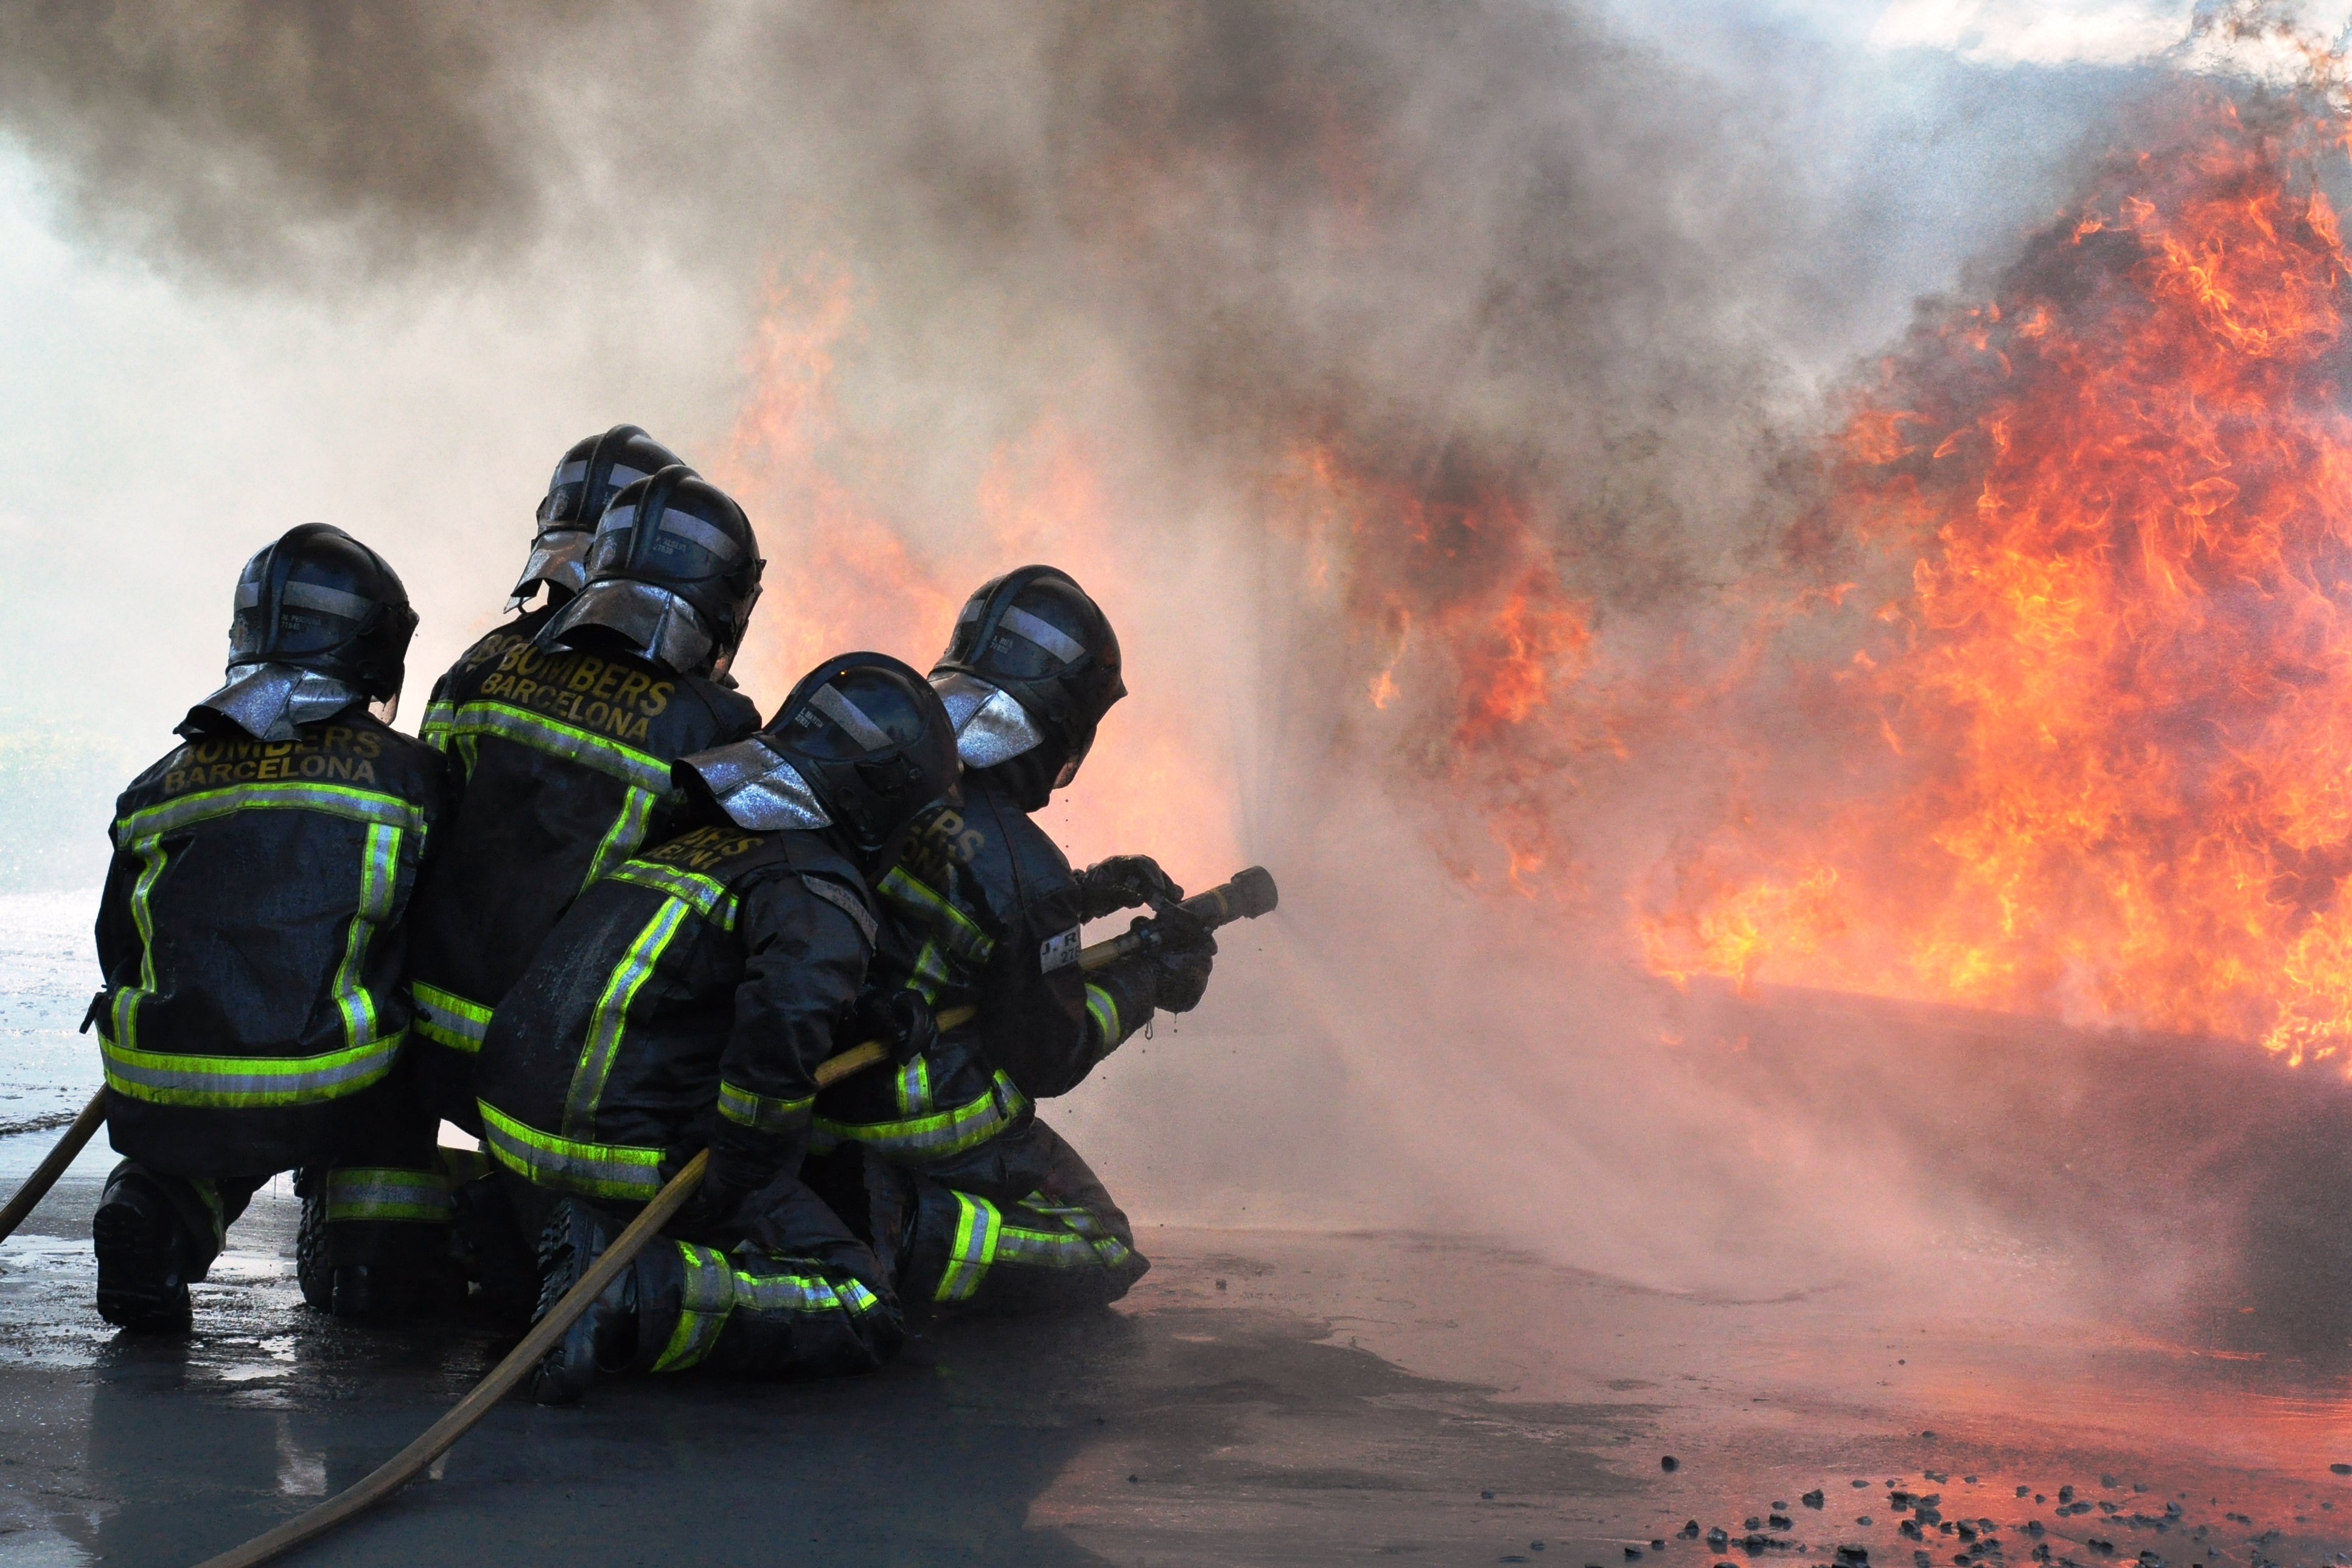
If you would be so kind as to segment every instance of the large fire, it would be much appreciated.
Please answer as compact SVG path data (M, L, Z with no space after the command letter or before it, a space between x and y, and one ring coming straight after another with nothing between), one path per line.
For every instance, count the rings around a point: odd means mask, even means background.
M2341 1053L2352 1040L2352 429L2345 413L2347 251L2320 176L2339 167L2347 123L2325 103L2265 101L2247 109L2215 91L2194 99L2173 143L2117 162L2009 269L1990 298L1919 330L1856 404L1829 460L1831 494L1802 539L1846 547L1837 565L1861 582L1895 585L1857 608L1874 616L1835 668L1807 682L1811 733L1796 743L1835 758L1830 797L1805 811L1751 805L1683 855L1644 903L1640 932L1654 968L1825 986L2263 1040L2297 1061Z

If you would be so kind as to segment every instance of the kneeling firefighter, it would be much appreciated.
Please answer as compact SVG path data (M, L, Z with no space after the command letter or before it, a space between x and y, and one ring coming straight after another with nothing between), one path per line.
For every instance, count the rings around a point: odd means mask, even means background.
M911 829L908 852L878 885L887 916L876 979L913 991L937 1010L976 1004L978 1016L898 1069L844 1080L818 1099L815 1147L877 1155L896 1170L897 1202L912 1211L899 1282L908 1302L943 1312L1021 1312L1102 1304L1118 1299L1147 1269L1125 1217L1078 1155L1034 1114L1034 1102L1069 1092L1158 1009L1186 1012L1203 996L1216 949L1213 936L1176 907L1183 893L1148 856L1118 856L1077 873L1030 815L1075 778L1107 711L1125 695L1118 643L1103 612L1067 575L1034 565L987 582L967 601L931 680L957 729L963 800L930 810ZM1080 924L1146 903L1163 911L1147 950L1089 975L1078 967ZM847 1212L858 1206L848 1184L875 1182L874 1163L831 1155L813 1167L818 1184Z
M89 1009L105 1062L110 1141L126 1158L110 1177L93 1223L100 1315L125 1328L186 1327L190 1281L203 1280L253 1192L273 1175L297 1166L341 1163L376 1199L356 1228L353 1253L407 1275L446 1252L446 1206L395 1070L409 1030L409 1005L402 985L409 902L446 807L442 758L387 727L416 620L399 579L379 555L335 528L306 523L251 558L236 585L227 684L194 707L177 731L184 742L136 779L120 798L95 938L107 985Z
M918 1006L877 1021L856 1016L878 920L868 888L893 866L916 814L957 794L953 734L937 696L912 669L877 653L833 658L803 678L771 723L748 741L680 762L677 774L702 808L698 825L615 868L574 902L492 1019L478 1064L480 1112L491 1153L520 1182L516 1207L541 1214L541 1312L581 1277L626 1218L700 1147L712 1154L704 1185L669 1235L643 1251L538 1369L533 1395L546 1404L576 1400L596 1370L717 1368L739 1376L807 1377L870 1370L896 1354L903 1330L887 1263L895 1238L856 1233L801 1180L818 1064L838 1049L886 1030L903 1056L928 1044L929 1016Z
M493 1012L570 904L591 883L664 837L682 800L670 777L677 758L742 738L759 727L753 704L722 682L758 600L762 563L755 533L741 508L635 426L620 425L568 451L540 509L541 527L512 606L544 587L549 601L483 637L436 685L422 736L449 757L457 810L442 852L417 891L410 973L420 1099L431 1116L478 1133L474 1061ZM494 1184L474 1181L455 1194L460 1234L495 1312L519 1316L530 1311L537 1278L527 1242ZM321 1197L330 1218L339 1213L345 1177L332 1175Z

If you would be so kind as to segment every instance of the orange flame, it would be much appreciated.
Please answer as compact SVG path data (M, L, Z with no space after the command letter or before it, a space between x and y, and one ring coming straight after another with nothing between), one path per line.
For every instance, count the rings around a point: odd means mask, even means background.
M2352 1030L2352 423L2345 415L2347 253L2314 169L2347 128L2325 104L2245 111L2212 95L2195 99L2182 142L2113 167L2084 204L2034 239L1991 299L1915 337L1831 445L1832 530L1897 585L1849 663L1817 682L1821 744L1838 756L1845 802L1774 810L1755 803L1675 863L1637 924L1652 967L1863 989L2261 1040L2296 1061L2343 1052Z

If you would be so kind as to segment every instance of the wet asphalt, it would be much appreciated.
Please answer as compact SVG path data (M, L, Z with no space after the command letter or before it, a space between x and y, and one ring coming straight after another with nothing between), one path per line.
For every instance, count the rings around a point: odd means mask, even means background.
M1734 1564L2247 1564L2352 1561L2352 1425L2346 1364L2200 1348L2195 1338L2099 1325L2021 1305L2030 1288L1900 1297L1854 1285L1762 1301L1657 1293L1491 1246L1421 1237L1144 1228L1155 1269L1126 1303L1085 1320L934 1326L877 1377L799 1388L616 1378L574 1411L509 1402L393 1503L287 1561L309 1564L464 1563L1234 1564L1359 1562ZM87 1229L98 1174L87 1160L0 1256L0 1563L184 1564L222 1550L350 1484L415 1436L493 1363L503 1342L462 1317L394 1332L345 1327L304 1310L291 1280L292 1200L266 1192L236 1230L184 1340L115 1335L95 1317Z

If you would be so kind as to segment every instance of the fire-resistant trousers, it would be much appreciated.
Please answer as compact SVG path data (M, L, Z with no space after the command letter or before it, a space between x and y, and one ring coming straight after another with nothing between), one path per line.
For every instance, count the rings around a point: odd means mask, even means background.
M903 1299L936 1313L1000 1314L1058 1312L1099 1307L1119 1300L1148 1270L1149 1262L1135 1248L1130 1222L1076 1151L1043 1122L1033 1119L961 1155L912 1168L912 1216L898 1275Z

